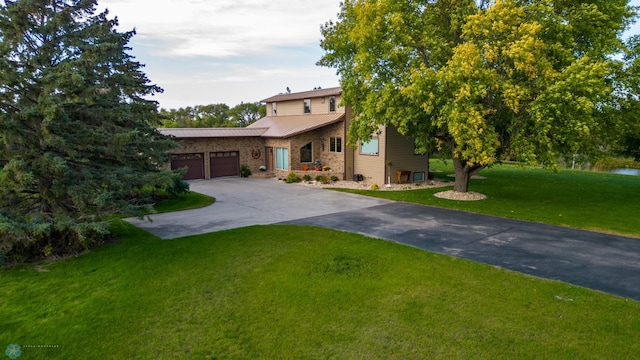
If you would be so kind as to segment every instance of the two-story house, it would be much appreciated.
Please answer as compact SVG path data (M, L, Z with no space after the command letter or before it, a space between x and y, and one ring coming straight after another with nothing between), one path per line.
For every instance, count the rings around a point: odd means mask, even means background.
M372 140L365 143L359 142L357 148L346 146L346 133L352 117L350 106L340 106L342 90L338 87L295 93L280 94L261 100L267 106L267 115L246 128L186 129L159 129L162 133L172 136L182 147L172 155L171 168L189 167L184 179L208 179L223 176L239 176L241 164L248 166L254 174L261 173L260 168L266 168L265 173L284 179L291 171L301 174L314 174L317 163L330 168L326 175L334 175L341 179L356 179L383 184L388 181L395 183L399 181L410 182L427 180L428 156L414 154L414 142L398 133L393 127L382 127Z

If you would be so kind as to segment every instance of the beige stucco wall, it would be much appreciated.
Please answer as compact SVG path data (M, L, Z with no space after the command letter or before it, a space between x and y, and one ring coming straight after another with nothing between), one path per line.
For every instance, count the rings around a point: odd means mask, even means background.
M399 133L395 127L391 126L387 128L386 136L387 134L386 162L391 162L391 183L397 183L397 171L411 171L412 173L410 180L413 180L413 173L418 172L424 172L424 179L427 180L428 170L428 155L416 155L414 152L414 142L412 138L405 137Z
M415 155L413 139L401 135L394 126L380 127L379 144L379 155L374 155L360 154L360 148L355 149L354 162L355 174L362 174L367 182L371 183L375 182L380 186L389 180L393 183L397 183L397 171L411 171L411 173L420 172L424 172L424 179L427 179L428 171L428 155ZM387 165L390 161L392 165L389 168ZM414 178L412 175L410 181Z
M368 183L372 183L374 182L381 186L386 182L385 172L386 138L386 130L384 127L380 127L380 133L378 136L378 155L360 154L360 142L358 142L358 146L354 151L354 174L363 174L364 180Z
M277 116L304 115L304 100L300 99L287 101L277 102L276 106L277 112ZM317 98L311 98L311 114L326 114L330 113L329 108L329 96L325 97ZM341 96L336 96L336 113L345 113L345 107L340 106ZM266 103L267 111L267 116L273 116L272 111L273 103Z
M197 153L204 153L205 178L210 180L210 152L231 152L235 151L239 152L239 159L240 165L248 165L252 172L259 172L259 167L264 164L265 160L264 156L264 140L260 138L241 138L213 138L191 139L180 139L176 140L181 147L173 151L174 154ZM259 149L260 155L258 159L253 159L252 152Z

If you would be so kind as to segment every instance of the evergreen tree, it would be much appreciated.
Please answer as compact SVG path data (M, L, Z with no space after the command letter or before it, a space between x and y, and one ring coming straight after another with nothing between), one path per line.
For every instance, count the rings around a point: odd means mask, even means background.
M100 242L109 233L104 219L106 215L134 210L146 204L141 189L148 186L171 188L180 183L179 174L158 170L169 160L168 153L176 144L157 132L158 118L157 103L143 98L163 90L151 83L141 70L142 66L129 55L127 45L135 32L116 32L117 19L107 19L108 12L96 13L96 0L0 0L0 256L16 261L44 256L75 253Z

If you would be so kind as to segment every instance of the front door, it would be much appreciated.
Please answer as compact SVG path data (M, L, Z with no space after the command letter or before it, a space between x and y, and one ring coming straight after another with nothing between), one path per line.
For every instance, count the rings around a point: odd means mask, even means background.
M274 152L273 147L266 147L265 149L266 157L265 162L266 160L266 164L265 164L268 170L273 170L274 168Z

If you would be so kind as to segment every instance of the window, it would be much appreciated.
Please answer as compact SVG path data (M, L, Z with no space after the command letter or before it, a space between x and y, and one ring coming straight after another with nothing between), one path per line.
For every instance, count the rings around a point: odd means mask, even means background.
M379 138L375 137L370 140L371 141L365 142L361 141L360 146L360 154L373 155L378 155L378 139Z
M342 141L341 137L330 137L330 152L342 152Z
M311 113L311 100L309 99L304 99L304 113L306 114Z
M300 162L303 163L311 163L312 161L312 144L310 141L309 143L300 148Z
M335 96L331 96L329 100L329 111L331 112L335 112L336 110L336 100Z
M276 148L276 169L284 170L288 170L288 149L286 148Z
M272 114L273 116L277 116L277 104L278 103L274 102L272 104Z
M413 175L413 182L424 182L425 180L425 172L414 172Z

